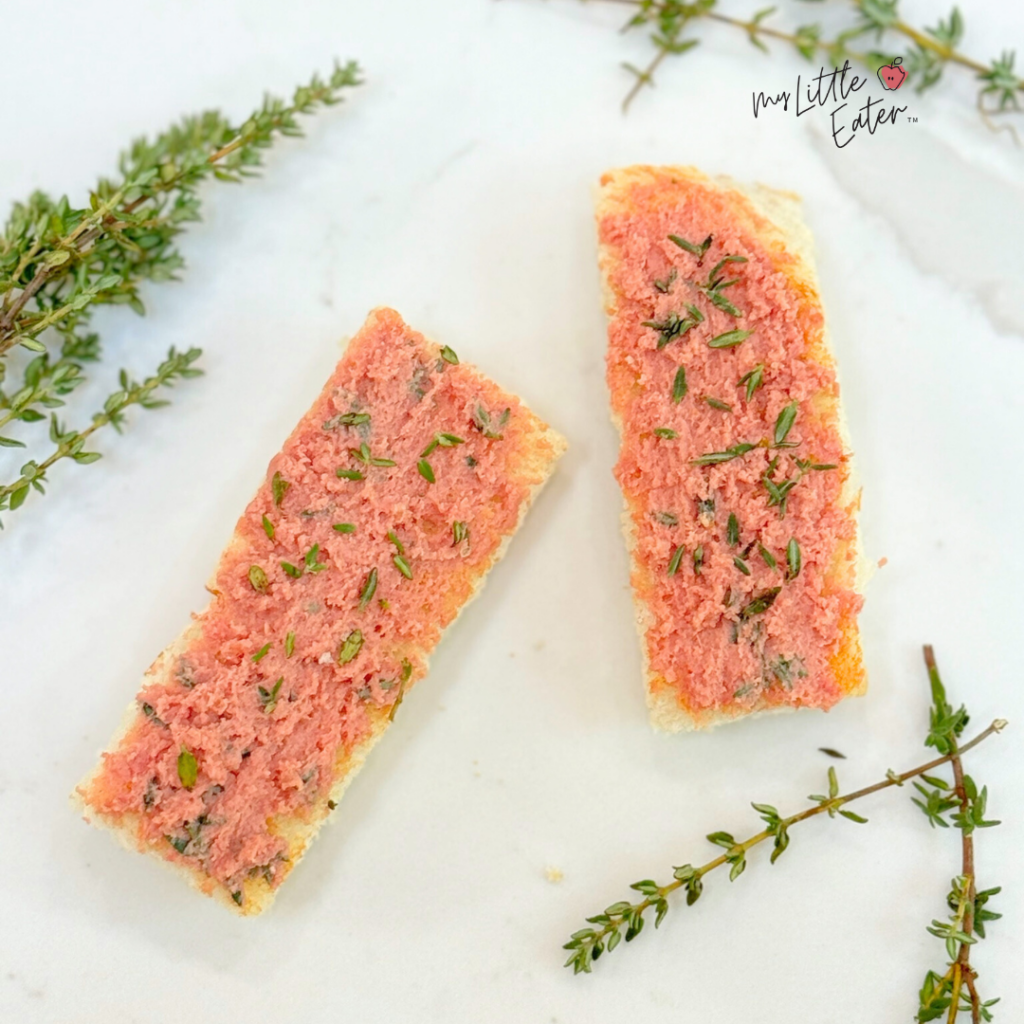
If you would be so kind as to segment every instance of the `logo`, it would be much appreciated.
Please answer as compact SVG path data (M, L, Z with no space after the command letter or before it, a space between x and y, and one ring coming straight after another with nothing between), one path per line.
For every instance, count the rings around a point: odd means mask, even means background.
M844 148L860 135L873 136L884 125L896 125L909 108L864 93L855 95L870 84L870 79L853 73L850 62L846 59L842 67L822 68L806 82L798 74L794 91L781 91L773 96L762 91L752 93L753 113L755 118L769 109L779 107L799 118L813 111L819 111L828 117L831 136L837 148ZM908 74L901 66L902 58L896 57L892 64L878 69L879 80L886 91L898 89ZM907 117L907 121L916 123L917 117Z
M906 78L907 74L906 70L902 66L902 57L896 57L890 65L885 65L879 68L877 73L879 81L884 89L893 91L900 88Z

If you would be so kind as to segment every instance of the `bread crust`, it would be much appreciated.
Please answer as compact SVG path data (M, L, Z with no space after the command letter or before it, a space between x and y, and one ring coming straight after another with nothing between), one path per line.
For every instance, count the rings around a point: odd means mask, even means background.
M654 188L660 181L689 182L716 193L731 216L745 226L769 253L776 267L805 300L821 308L820 289L815 262L813 237L802 216L800 196L761 185L742 185L726 175L711 177L691 166L635 166L609 171L602 176L595 203L597 223L610 214L636 212L635 187ZM622 528L631 563L636 627L640 641L647 701L651 723L658 730L674 732L713 728L741 717L795 709L794 705L771 704L762 698L753 704L734 705L728 709L688 708L675 686L651 669L645 638L654 621L645 596L644 578L647 570L638 560L634 510L625 494ZM840 624L841 640L829 663L844 696L861 696L868 690L857 619L849 614ZM848 457L839 504L857 521L862 492L857 482L847 426L838 396L820 393L815 404L821 418L837 429ZM825 579L834 586L862 593L873 568L865 558L858 524L855 560L844 559L845 550L840 549ZM610 283L621 258L613 247L598 241L604 311L611 320L618 312L618 299ZM808 339L807 358L836 372L836 360L829 340L827 318L820 336ZM613 406L610 415L622 439L623 423Z
M87 821L110 830L124 847L151 855L186 879L196 889L242 916L257 916L270 906L282 881L299 862L391 722L395 707L369 707L370 727L365 737L350 747L340 746L335 757L335 778L330 791L322 794L301 814L278 817L270 822L270 829L285 839L288 851L274 886L260 875L243 881L239 903L227 888L191 862L168 859L163 843L148 843L140 838L139 814L107 815L90 806L86 796L103 765L102 758L70 795L73 805ZM511 477L527 487L528 495L519 507L517 521L487 562L464 569L471 589L468 598L452 610L449 627L481 590L489 571L504 555L514 533L518 531L531 504L549 478L556 463L567 447L565 439L522 404L519 412L526 424ZM196 637L201 627L195 620L159 655L145 674L143 685L169 681L178 659ZM134 700L128 707L119 728L106 749L116 749L138 717L138 705ZM420 650L417 655L423 671L412 676L404 690L403 698L427 672L428 653ZM393 311L383 308L372 310L365 326L372 329L378 316L398 316ZM440 357L441 346L425 338L425 344L433 360ZM469 372L484 382L487 378L463 363L463 372ZM238 538L235 532L221 555L222 560ZM216 581L216 570L210 580Z

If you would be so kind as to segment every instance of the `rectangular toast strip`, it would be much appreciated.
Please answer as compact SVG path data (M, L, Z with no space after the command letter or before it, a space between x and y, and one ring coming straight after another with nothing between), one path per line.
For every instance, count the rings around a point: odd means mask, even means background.
M427 659L442 633L480 588L566 444L515 397L410 328L393 309L377 309L351 342L317 400L272 460L260 488L238 522L209 586L212 602L151 666L119 735L74 794L87 819L113 829L127 846L158 856L181 870L197 888L245 916L262 912L298 861L411 688L427 672Z
M835 362L827 342L809 231L802 222L798 197L762 187L745 189L726 178L711 179L693 168L635 166L603 175L597 208L600 260L609 325L606 372L621 448L615 473L625 498L624 520L651 717L657 727L673 731L714 726L752 713L806 707L826 709L866 688L858 628L862 563L856 518L860 502L841 416Z

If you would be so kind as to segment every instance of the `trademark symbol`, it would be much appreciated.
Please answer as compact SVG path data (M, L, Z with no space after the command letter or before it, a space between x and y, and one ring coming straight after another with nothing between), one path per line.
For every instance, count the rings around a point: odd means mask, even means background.
M918 118L916 116L912 117L908 116L907 120L911 123L916 123L918 122Z

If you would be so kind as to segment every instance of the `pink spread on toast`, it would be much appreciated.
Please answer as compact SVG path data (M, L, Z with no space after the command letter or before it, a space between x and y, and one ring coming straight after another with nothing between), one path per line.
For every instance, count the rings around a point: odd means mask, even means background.
M515 526L532 483L522 471L524 433L535 428L517 400L463 365L452 365L390 310L379 310L350 345L322 393L269 466L266 479L242 517L216 571L214 601L196 620L185 648L162 655L138 697L140 712L118 747L106 755L84 798L89 806L106 817L137 816L138 841L193 864L233 891L258 872L277 885L288 847L275 823L304 813L329 792L339 770L339 752L354 748L401 698L404 688L425 673L425 659ZM183 751L195 758L196 782L186 789L179 761Z
M622 449L615 473L626 498L636 538L633 584L647 609L645 645L653 685L668 688L692 715L777 705L831 707L851 688L834 664L862 602L851 586L856 530L853 507L840 498L849 469L835 414L839 387L822 339L822 314L816 294L793 274L795 259L776 246L769 249L752 227L758 217L736 218L716 188L666 179L634 186L622 208L599 219L600 240L616 257L608 275L616 306L609 330L607 373L614 413L622 428ZM734 343L736 331L752 333Z

